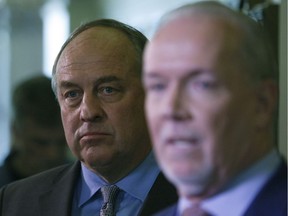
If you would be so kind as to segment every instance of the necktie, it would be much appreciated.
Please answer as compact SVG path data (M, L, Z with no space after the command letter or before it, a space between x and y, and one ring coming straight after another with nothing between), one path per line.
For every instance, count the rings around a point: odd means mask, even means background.
M103 198L104 201L100 211L100 216L115 216L114 209L114 203L119 192L119 188L115 185L110 185L112 186L105 186L101 187L101 191Z
M191 207L189 207L185 209L182 215L183 216L210 216L210 214L209 214L202 209L201 208L199 205L194 205Z

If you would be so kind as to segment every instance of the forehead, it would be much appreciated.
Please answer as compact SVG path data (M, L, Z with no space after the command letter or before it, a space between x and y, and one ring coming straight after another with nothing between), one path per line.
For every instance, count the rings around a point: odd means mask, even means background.
M224 18L210 16L198 15L192 15L188 16L180 17L171 21L160 28L159 30L155 35L150 45L161 45L165 44L165 46L170 47L177 42L177 45L183 44L184 46L188 45L200 45L211 50L215 47L227 47L234 42L235 39L237 39L236 28L228 22L223 19ZM170 44L170 46L166 45Z
M130 63L134 61L136 57L135 50L132 43L129 40L126 35L119 30L113 28L107 27L93 27L89 29L82 32L73 39L64 49L59 59L56 69L59 73L59 69L71 66L72 65L76 66L77 64L83 66L92 62L111 61L115 62L116 61L127 63L130 59L131 61Z
M199 66L203 65L208 66L217 63L219 58L226 58L227 54L232 58L229 54L235 51L235 47L237 38L234 30L231 25L221 19L216 19L212 17L202 16L191 16L187 17L183 17L173 20L161 27L152 40L145 49L144 60L145 72L149 71L160 65L168 69L174 66L190 66L186 63L194 64L195 62ZM165 65L161 64L165 61Z

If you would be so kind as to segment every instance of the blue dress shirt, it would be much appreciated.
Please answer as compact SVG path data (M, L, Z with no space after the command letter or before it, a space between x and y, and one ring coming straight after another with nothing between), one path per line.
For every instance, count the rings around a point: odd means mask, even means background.
M127 176L115 183L121 190L116 200L115 209L117 216L129 216L138 214L144 202L160 171L155 160L153 153L151 152L141 164ZM107 185L107 182L106 182L90 170L82 163L81 166L82 170L77 187L74 194L73 203L72 216L95 216L99 215L100 209L103 201L100 189L103 185Z

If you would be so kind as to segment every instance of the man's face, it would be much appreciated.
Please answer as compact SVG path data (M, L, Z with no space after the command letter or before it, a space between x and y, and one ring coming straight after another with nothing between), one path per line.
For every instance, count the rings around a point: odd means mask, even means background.
M18 149L18 155L22 158L22 162L26 168L25 173L34 174L54 167L63 164L67 162L66 157L67 146L63 129L61 122L57 125L46 127L38 123L32 118L27 117L21 125L14 127L15 144Z
M68 144L73 153L90 168L101 175L105 175L110 172L117 173L122 174L129 171L141 162L151 149L144 114L144 93L141 83L139 71L139 64L136 59L136 52L126 37L119 32L110 28L96 27L83 32L77 36L65 49L61 56L57 66L57 78L58 98L60 105L63 124Z
M144 84L146 91L146 105L147 119L158 161L166 174L180 189L180 193L199 195L206 193L209 187L218 187L243 167L247 156L253 154L253 139L256 105L255 90L250 83L246 72L237 61L236 55L237 49L233 32L226 28L220 23L209 20L200 20L185 18L173 22L164 27L160 31L146 48L144 58ZM233 36L226 38L226 33Z

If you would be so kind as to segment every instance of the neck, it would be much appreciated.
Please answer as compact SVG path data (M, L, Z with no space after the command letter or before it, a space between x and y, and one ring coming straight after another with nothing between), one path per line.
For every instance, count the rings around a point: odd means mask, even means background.
M120 180L126 176L142 163L146 158L152 149L150 148L145 151L145 153L142 157L132 158L131 159L127 158L126 159L128 160L122 160L120 163L118 159L115 163L113 163L108 165L104 167L88 168L98 175L99 176L105 181L110 184L112 184Z

